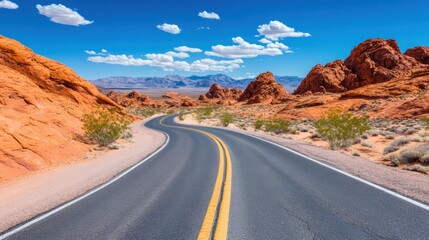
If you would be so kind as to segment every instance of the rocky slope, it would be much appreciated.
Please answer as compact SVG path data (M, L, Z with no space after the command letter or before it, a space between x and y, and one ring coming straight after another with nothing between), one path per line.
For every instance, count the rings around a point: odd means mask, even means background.
M222 104L231 104L237 101L243 92L243 90L236 88L231 89L227 88L223 88L218 84L216 83L212 85L207 93L199 97L199 100L207 103Z
M410 78L422 72L429 70L429 66L425 64L425 50L428 50L423 47L408 51L408 54L402 54L395 40L370 39L361 43L352 50L350 55L344 62L337 60L324 66L316 65L310 72L295 92L295 94L303 94L309 92L326 92L339 93L363 87L368 85L387 82L393 79L406 78ZM419 59L414 58L415 55Z
M159 107L161 106L155 101L149 97L145 95L139 93L135 91L131 91L131 92L127 94L123 94L119 92L111 91L107 94L107 98L108 97L118 104L124 107L150 107L154 108Z
M276 104L284 102L292 99L292 96L285 90L283 86L275 81L274 75L270 72L266 72L259 75L256 80L251 82L244 91L239 98L238 101L248 104L262 103L265 104Z
M0 181L31 171L66 162L73 158L82 156L90 147L78 140L82 133L80 117L84 113L89 111L98 106L120 108L117 104L99 92L95 86L81 78L74 72L62 64L38 55L15 40L0 36Z

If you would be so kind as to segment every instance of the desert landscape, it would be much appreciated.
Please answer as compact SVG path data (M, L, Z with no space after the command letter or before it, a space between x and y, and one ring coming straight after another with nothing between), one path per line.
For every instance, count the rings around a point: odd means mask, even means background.
M287 236L292 239L425 239L429 217L429 48L423 38L410 36L409 40L392 38L389 30L402 25L393 22L388 29L378 21L348 22L341 39L328 38L319 31L318 23L311 23L311 33L290 27L277 20L255 25L251 31L243 29L257 20L286 8L285 2L259 7L263 15L248 14L242 19L224 9L221 17L217 12L196 11L196 6L214 6L200 3L187 9L175 1L165 8L172 20L182 24L150 22L159 17L159 3L134 3L122 7L115 3L94 16L98 21L84 19L77 6L94 8L82 2L71 8L61 4L36 5L37 13L18 1L0 0L0 14L14 19L13 10L26 12L24 22L41 15L48 18L34 20L40 25L53 23L37 34L27 29L26 34L34 35L34 41L17 33L24 26L8 27L0 35L0 220L0 239L281 239ZM225 25L233 25L244 33L228 39L230 46L216 43L227 33ZM294 6L302 11L295 13L306 20L308 14L332 18L336 15L314 9L308 12L300 6ZM352 39L350 32L359 33L362 24L369 32ZM134 31L114 35L119 26ZM111 16L116 16L111 8L123 14L112 22ZM186 18L177 12L193 10ZM396 5L380 4L395 12ZM374 35L372 25L384 30ZM366 9L367 15L373 17L373 9ZM283 44L287 38L294 47ZM149 31L145 21L153 25Z

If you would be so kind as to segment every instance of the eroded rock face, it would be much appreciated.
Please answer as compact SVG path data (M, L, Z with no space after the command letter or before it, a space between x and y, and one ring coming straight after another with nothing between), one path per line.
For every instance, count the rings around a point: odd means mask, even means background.
M278 104L290 100L292 96L285 90L282 84L276 83L274 76L271 72L266 72L259 75L256 80L251 82L247 87L238 100L238 101L242 102L246 102L246 104L254 104L258 103L271 104Z
M227 100L225 101L232 100L238 100L238 99L243 92L243 90L236 88L228 89L230 88L223 88L218 84L214 83L216 84L212 84L209 90L206 94L200 96L199 99L200 100L216 99L217 100Z
M422 64L429 64L429 47L424 46L421 46L413 48L407 50L404 54L405 55L412 57Z
M422 58L424 62L424 50L420 49L415 50L415 55L410 51L408 55L414 55L420 60L418 61L413 57L402 54L395 40L369 39L356 46L351 52L350 56L343 62L339 60L329 63L325 66L317 65L313 68L294 93L297 94L303 94L309 91L313 92L325 92L340 93L355 89L372 84L387 82L393 79L411 77L418 72L429 68L420 62Z
M36 54L15 40L0 36L0 181L34 170L41 169L48 166L62 163L81 156L88 150L89 146L77 140L79 135L83 134L80 118L83 114L91 111L97 107L115 108L122 112L120 107L110 99L100 93L94 85L78 76L74 71L64 65Z
M349 81L351 82L356 81L356 75L352 73L350 69L347 68L341 60L337 60L323 66L319 64L314 67L313 68L299 86L294 93L297 94L304 94L307 92L328 92L339 93L348 90L342 85L344 81Z
M396 78L410 76L416 68L422 67L421 64L411 57L401 54L400 50L395 40L371 39L363 42L353 49L350 56L344 61L346 66L354 73L357 75L357 81L350 82L346 81L343 85L348 89L353 89L371 84L384 82Z

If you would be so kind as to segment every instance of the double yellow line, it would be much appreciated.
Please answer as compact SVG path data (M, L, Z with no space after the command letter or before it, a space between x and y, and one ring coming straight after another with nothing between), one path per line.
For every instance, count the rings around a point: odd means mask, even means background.
M161 119L160 124L164 126L185 129L195 131L210 137L216 144L218 148L220 157L217 177L211 198L198 236L198 240L217 239L226 239L227 237L229 217L231 193L232 171L232 164L228 148L224 142L216 136L208 132L187 127L166 125L163 122L166 117Z

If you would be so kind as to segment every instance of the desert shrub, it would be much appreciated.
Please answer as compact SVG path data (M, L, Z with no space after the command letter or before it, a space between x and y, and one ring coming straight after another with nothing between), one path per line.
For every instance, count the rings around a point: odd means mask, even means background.
M395 139L395 134L394 133L390 133L384 136L386 137L384 138L392 140Z
M253 124L255 132L256 130L260 130L263 126L264 124L264 120L260 119L256 120Z
M409 129L405 130L404 134L406 135L410 135L414 134L418 132L418 130L414 128L407 128Z
M235 116L231 113L225 113L220 116L220 119L222 126L227 127L227 126L235 121Z
M178 118L180 121L184 121L185 119L185 113L179 113Z
M352 113L346 112L342 110L336 109L330 110L315 123L316 131L321 134L324 139L328 141L332 149L343 148L350 146L352 141L369 129L368 119L365 117L361 118L353 115Z
M268 121L265 124L265 130L269 132L272 132L277 134L284 133L285 133L289 131L290 124L291 125L289 121L284 119L276 119Z
M424 138L429 137L429 132L424 132L418 135L421 137Z
M425 145L420 145L404 150L399 154L397 158L397 162L400 164L405 164L417 162L426 163L427 157L428 159L427 155L429 155L429 144L423 144Z
M146 118L150 117L160 112L160 110L155 108L136 108L134 109L130 109L129 113L136 115Z
M120 115L113 110L105 110L100 108L88 113L83 115L82 118L83 125L82 129L84 130L86 135L90 140L95 142L102 146L108 146L125 134L129 138L129 133L130 128L129 126L131 122L127 117Z
M211 116L215 109L214 107L210 106L208 107L198 108L195 113L196 113L196 117L198 122L201 123L202 120Z
M400 137L402 138L395 139L390 145L385 148L383 152L386 154L399 150L400 147L405 145L409 143L410 142L409 138L404 137Z
M429 172L429 167L424 166L417 164L413 164L415 165L408 166L404 168L406 170L418 172L422 173L427 174L428 170Z
M421 119L422 123L425 125L426 129L429 129L429 119Z
M372 143L368 141L361 141L361 145L365 147L372 148L373 147L373 143Z
M353 154L351 155L358 157L360 157L360 153L358 152L353 152Z

